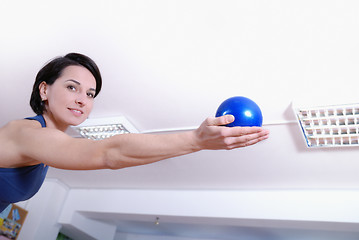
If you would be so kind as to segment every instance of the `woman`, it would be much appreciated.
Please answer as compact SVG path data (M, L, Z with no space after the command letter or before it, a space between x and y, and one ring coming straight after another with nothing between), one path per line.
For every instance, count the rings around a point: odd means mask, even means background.
M37 117L11 121L0 129L0 212L4 210L9 204L29 199L39 190L45 178L48 166L64 169L80 170L103 169L116 169L152 163L157 161L206 149L232 149L252 145L267 138L269 132L258 127L236 127L230 128L221 126L233 121L234 117L230 115L206 119L197 130L165 135L137 134L129 134L119 135L100 141L85 139L72 138L63 132L71 125L77 125L86 120L92 110L94 99L101 90L102 82L101 75L95 63L89 57L76 53L70 53L63 57L56 58L45 65L37 74L31 97L30 104Z

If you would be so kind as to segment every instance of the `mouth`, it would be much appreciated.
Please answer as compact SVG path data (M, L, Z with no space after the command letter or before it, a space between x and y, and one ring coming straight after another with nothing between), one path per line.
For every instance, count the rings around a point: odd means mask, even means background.
M83 111L82 111L78 109L72 108L68 108L75 116L79 116L83 115Z

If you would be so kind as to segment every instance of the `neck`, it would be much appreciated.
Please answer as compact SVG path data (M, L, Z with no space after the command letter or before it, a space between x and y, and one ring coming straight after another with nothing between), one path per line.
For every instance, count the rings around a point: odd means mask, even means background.
M45 112L43 115L44 118L46 122L46 126L49 128L54 128L59 130L63 132L65 132L69 125L67 124L61 123L57 121L56 120L53 115L49 114Z

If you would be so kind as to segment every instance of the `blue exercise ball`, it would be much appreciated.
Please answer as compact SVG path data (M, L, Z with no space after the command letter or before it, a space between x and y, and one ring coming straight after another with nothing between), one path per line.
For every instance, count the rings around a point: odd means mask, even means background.
M262 126L263 116L262 118L262 113L259 107L255 102L248 98L241 96L236 96L227 99L219 106L216 113L216 117L218 117L229 114L235 116L235 121L225 126L229 127L240 126L244 127L249 126Z

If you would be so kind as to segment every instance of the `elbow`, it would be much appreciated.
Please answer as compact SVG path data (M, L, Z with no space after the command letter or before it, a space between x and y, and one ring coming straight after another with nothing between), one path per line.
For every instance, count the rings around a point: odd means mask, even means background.
M104 167L102 168L115 170L124 168L136 166L145 164L148 163L144 159L136 157L130 154L127 154L120 150L119 147L114 147L113 145L109 145L107 146L102 148L101 153L101 161L103 166Z
M109 169L114 170L119 169L124 167L120 165L118 159L121 157L119 156L118 155L118 151L114 148L112 144L109 144L108 140L104 140L102 141L97 141L96 143L100 144L100 147L98 148L99 152L98 150L100 160L99 161L101 166L100 167L100 168L105 169Z
M103 153L103 158L102 160L103 166L105 169L109 169L114 170L120 169L128 167L131 167L130 161L126 161L122 159L123 157L124 156L119 156L117 155L117 151L113 151L109 150L104 154Z
M119 169L110 159L105 158L103 161L103 168L105 169L109 169L114 170Z
M104 155L103 153L102 161L101 161L103 165L103 168L108 169L114 170L122 168L123 167L120 167L118 163L114 160L115 158L109 153L105 153Z

